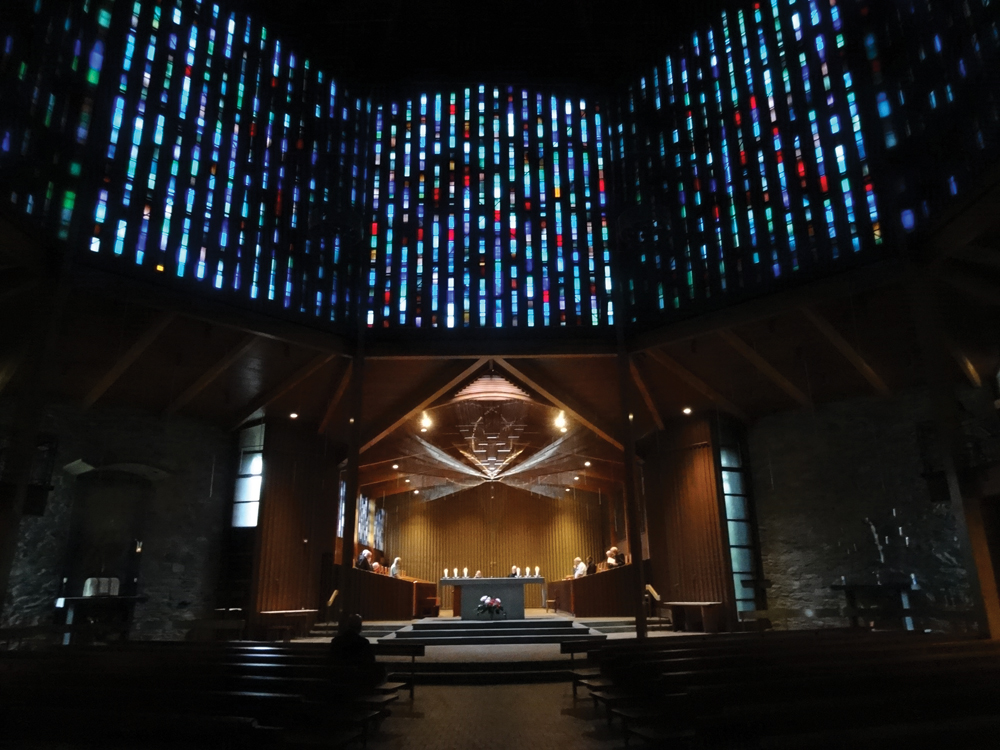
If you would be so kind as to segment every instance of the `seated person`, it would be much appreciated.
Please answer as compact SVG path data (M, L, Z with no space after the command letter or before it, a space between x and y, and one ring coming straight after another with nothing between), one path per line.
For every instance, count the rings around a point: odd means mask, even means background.
M519 573L517 568L516 566L512 566L510 575L507 577L511 577L514 578L519 577Z
M593 556L588 556L586 560L586 564L587 568L586 571L586 575L592 575L597 572L597 568L593 560Z
M356 569L365 570L370 572L373 570L372 561L372 553L365 548L359 555L355 564Z
M608 569L614 568L617 564L615 559L611 550L610 549L605 552L606 558L606 565Z
M587 573L587 568L586 564L582 561L580 557L575 557L573 563L574 561L574 573L573 578L579 578L585 576Z
M626 564L624 553L623 555L617 547L613 547L609 550L615 562L615 566L621 566Z
M347 668L357 673L356 677L365 690L369 690L385 681L385 669L376 662L374 650L369 640L361 635L363 621L360 614L351 614L344 623L338 635L331 640L330 651L330 663L335 667Z
M383 572L383 568L379 562L373 562L372 565L372 572L381 574Z
M477 570L474 576L474 578L482 578L483 576L481 570Z
M396 557L393 562L390 568L390 576L399 578L402 572L401 563L401 557Z

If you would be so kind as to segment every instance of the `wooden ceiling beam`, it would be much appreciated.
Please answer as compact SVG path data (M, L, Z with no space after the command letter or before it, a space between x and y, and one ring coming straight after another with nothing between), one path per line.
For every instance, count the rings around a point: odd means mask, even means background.
M327 406L322 420L317 430L317 434L322 435L326 433L332 421L338 406L350 383L351 376L353 371L353 358L347 366L339 381L338 385Z
M287 393L339 355L335 353L325 353L319 355L276 386L263 392L252 400L238 412L238 416L232 421L230 429L234 430L255 414L258 410L263 409Z
M664 430L664 424L659 412L651 395L643 380L636 364L634 356L629 356L629 366L632 378L658 430Z
M803 314L828 340L858 371L880 395L887 396L891 395L889 389L881 378L854 347L842 336L830 322L807 306L801 306L801 310Z
M590 419L583 415L581 410L573 407L568 399L562 398L555 393L555 386L541 383L537 378L532 378L503 358L498 358L494 361L499 366L560 409L573 419L586 427L620 451L624 450L623 444L619 441L608 431L599 426L595 420Z
M729 329L722 329L717 332L721 338L790 397L802 406L808 406L812 403L808 397L742 339Z
M359 452L364 453L382 440L417 414L431 405L449 391L469 378L489 362L489 358L483 356L453 376L445 383L417 397L411 402L412 406L407 406L395 415L388 417L385 421L385 425L364 442Z
M668 370L678 378L710 400L720 409L731 414L744 422L749 422L750 418L743 410L731 402L719 392L703 380L667 354L657 349L648 349L644 353L652 359Z
M168 405L164 411L164 415L169 415L174 413L194 399L200 394L214 381L234 364L249 352L257 340L257 336L248 334L234 347L213 365Z
M172 311L159 313L152 322L134 343L118 359L107 372L91 389L86 395L83 402L83 408L88 408L104 395L134 362L140 357L176 317L176 313Z

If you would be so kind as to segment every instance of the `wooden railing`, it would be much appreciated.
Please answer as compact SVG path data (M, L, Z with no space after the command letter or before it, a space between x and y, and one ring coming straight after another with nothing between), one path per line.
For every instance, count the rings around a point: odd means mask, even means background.
M579 617L622 616L635 616L634 603L635 571L633 565L626 565L618 568L575 579L548 582L548 599L555 600L555 609L569 612Z

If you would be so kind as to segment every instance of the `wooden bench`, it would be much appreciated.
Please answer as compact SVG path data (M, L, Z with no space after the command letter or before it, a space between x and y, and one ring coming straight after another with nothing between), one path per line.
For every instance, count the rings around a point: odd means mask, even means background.
M408 674L409 678L408 682L411 703L414 699L415 671L415 658L425 656L425 646L421 644L393 643L380 642L374 645L376 657L381 656L410 656L410 669Z

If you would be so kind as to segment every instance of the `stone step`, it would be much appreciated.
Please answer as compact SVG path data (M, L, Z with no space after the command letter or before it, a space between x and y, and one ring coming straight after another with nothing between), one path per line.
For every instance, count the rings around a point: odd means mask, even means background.
M442 638L468 638L515 637L523 639L530 637L539 637L562 638L587 635L589 631L581 628L575 628L571 626L557 629L547 628L536 629L520 628L496 628L484 629L468 628L441 630L399 630L394 635L395 639L418 640L432 640Z
M521 628L532 629L573 627L573 621L565 618L554 618L550 619L534 618L519 620L508 620L500 618L492 620L487 619L479 620L466 620L454 619L434 621L430 620L415 621L412 625L413 630L439 630L481 628L505 628L512 629Z
M569 641L586 640L592 640L596 637L586 631L578 630L579 634L529 635L495 635L491 634L461 635L443 635L435 637L420 635L405 639L406 643L422 644L426 646L494 645L543 644L555 644ZM400 642L399 633L387 639L380 639L380 642Z

